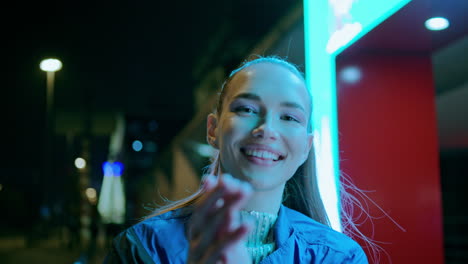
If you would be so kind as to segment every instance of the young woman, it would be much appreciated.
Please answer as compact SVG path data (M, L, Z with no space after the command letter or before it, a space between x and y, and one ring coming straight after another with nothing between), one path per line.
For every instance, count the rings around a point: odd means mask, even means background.
M200 190L188 198L160 208L150 217L120 234L114 241L113 248L106 259L108 263L313 263L367 263L366 255L357 243L345 235L331 229L318 191L313 165L311 123L310 118L312 109L311 98L303 76L294 65L276 57L266 57L249 61L231 73L222 88L215 113L209 115L207 122L207 139L210 145L219 150L207 175L203 178Z

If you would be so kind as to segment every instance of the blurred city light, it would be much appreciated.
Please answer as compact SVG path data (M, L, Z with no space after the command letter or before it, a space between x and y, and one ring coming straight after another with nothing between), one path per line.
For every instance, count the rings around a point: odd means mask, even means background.
M135 140L134 142L133 140L132 146L133 150L137 152L141 151L143 149L143 145L141 141L137 140Z
M146 143L145 141L145 148L146 152L151 152L153 153L157 151L157 144L155 142L151 141L147 141Z
M85 192L87 198L90 203L94 205L95 204L97 203L97 193L95 189L90 187L91 188L87 188Z
M449 22L446 18L440 17L434 17L427 20L426 20L425 24L426 28L430 30L435 31L443 30L449 27L450 23Z
M349 67L345 67L340 71L339 76L339 78L344 82L353 84L354 83L358 82L361 78L361 72L359 68L355 66L347 66Z
M95 198L97 197L96 193L97 194L95 189L93 188L87 188L85 192L87 197L91 199Z
M4 190L3 189L3 185L1 183L0 185L0 191Z
M212 146L208 144L194 143L194 146L198 154L203 157L211 157L214 155L215 151L215 150Z
M74 163L76 168L81 169L82 169L86 167L86 162L83 158L79 157L75 159Z
M104 176L108 177L111 176L115 176L117 177L122 175L124 165L120 162L109 162L107 161L103 163L102 167L104 175Z
M124 188L121 177L123 170L123 163L118 162L105 161L102 166L104 174L103 181L100 193L98 205L98 211L102 218L103 223L114 223L121 224L124 222L125 212L125 195Z
M54 72L58 71L62 68L62 64L60 60L50 58L52 59L46 59L41 61L40 65L40 69L47 72Z

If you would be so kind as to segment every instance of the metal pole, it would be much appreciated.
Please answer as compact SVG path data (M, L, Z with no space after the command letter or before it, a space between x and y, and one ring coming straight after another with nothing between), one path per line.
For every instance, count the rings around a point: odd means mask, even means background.
M55 131L54 122L54 113L53 109L54 103L54 86L55 72L51 71L47 71L47 80L46 103L46 109L45 132L45 140L44 144L45 156L45 163L44 188L45 194L44 200L46 206L49 206L50 200L50 196L51 190L50 185L53 181L54 169L54 143L54 129Z

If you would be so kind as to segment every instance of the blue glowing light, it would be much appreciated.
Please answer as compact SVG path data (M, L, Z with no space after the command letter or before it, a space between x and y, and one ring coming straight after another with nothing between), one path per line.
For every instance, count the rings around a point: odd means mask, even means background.
M134 142L133 140L132 146L133 150L137 152L141 151L143 149L143 145L141 141L137 140L135 140Z
M125 196L124 188L122 178L121 176L124 168L123 164L119 162L112 162L108 161L103 163L102 167L104 172L104 175L100 193L97 207L100 214L103 223L110 223L123 224L125 220L125 213L126 209Z
M117 177L121 176L124 168L123 164L120 162L109 162L107 161L103 163L102 167L104 174L104 176L113 176Z

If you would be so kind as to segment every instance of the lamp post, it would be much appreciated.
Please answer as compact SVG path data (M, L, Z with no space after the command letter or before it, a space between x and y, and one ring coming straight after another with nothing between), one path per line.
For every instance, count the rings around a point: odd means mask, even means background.
M41 61L40 65L40 69L46 72L47 74L47 95L46 100L47 108L47 112L49 115L52 111L53 99L54 86L55 72L60 70L62 68L62 64L60 60L56 59L46 59Z
M44 151L45 152L44 159L44 191L46 196L45 199L46 205L48 202L48 194L50 193L47 189L48 183L53 171L53 145L54 123L53 105L54 103L54 86L55 72L60 70L62 66L61 60L50 58L49 59L45 59L40 62L40 69L47 73L47 80L46 103L45 130Z

